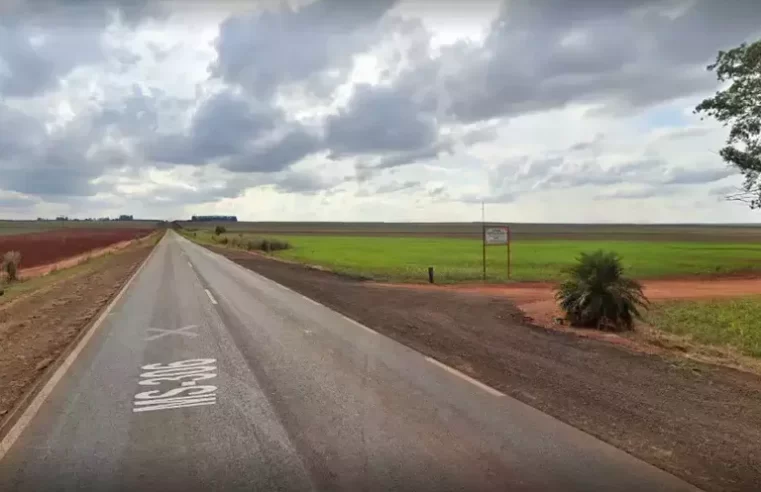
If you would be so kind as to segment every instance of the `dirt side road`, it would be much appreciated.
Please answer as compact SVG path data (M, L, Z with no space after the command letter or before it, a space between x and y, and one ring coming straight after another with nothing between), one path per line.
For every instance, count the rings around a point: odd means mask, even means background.
M413 284L382 284L399 289L426 290L441 290L503 297L515 304L536 324L543 326L551 326L555 318L563 315L554 299L554 291L555 283L541 282L518 282L520 283L497 285L469 284L443 285ZM660 279L646 280L642 281L643 291L650 301L729 298L756 295L761 295L761 278L757 275L738 275L710 278Z
M260 256L212 247L240 264L312 298L403 343L459 369L528 404L619 447L706 490L750 491L761 488L761 378L739 371L653 355L638 354L608 343L526 325L520 312L502 296L475 295L457 291L401 289L351 280L298 265L269 260Z
M4 419L27 391L44 373L46 368L56 360L80 332L114 296L149 253L155 241L145 240L114 253L76 267L73 273L10 302L0 304L0 392L0 422Z

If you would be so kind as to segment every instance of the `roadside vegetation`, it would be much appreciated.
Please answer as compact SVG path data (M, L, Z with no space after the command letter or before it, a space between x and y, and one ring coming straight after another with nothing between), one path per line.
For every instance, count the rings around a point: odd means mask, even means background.
M287 241L276 238L263 237L241 233L228 234L226 228L222 226L216 226L213 231L188 228L178 231L190 239L202 243L222 246L249 251L258 251L269 253L285 250L291 248L291 244Z
M746 356L761 358L761 296L751 296L741 298L712 300L668 301L654 304L646 316L646 321L657 329L681 337L686 341L700 344L732 349Z
M623 275L624 271L621 260L615 253L599 250L593 253L582 253L575 265L568 269L566 279L557 287L556 299L566 318L572 326L585 327L613 331L633 330L635 319L641 319L640 310L647 307L647 301L638 282Z
M17 251L7 251L3 256L2 265L2 269L6 276L6 281L10 283L18 280L18 271L20 266L21 258L21 254Z

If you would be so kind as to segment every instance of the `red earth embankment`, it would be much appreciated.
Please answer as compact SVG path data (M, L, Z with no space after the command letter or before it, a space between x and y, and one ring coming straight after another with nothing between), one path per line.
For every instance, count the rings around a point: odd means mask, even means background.
M0 236L0 254L9 251L19 251L21 255L21 269L54 263L60 260L110 246L114 244L132 240L149 235L154 229L121 228L119 229L64 229L17 235Z

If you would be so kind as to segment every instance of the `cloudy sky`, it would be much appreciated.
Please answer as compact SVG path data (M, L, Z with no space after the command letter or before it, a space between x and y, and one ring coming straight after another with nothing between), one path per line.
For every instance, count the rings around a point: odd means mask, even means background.
M504 2L436 0L401 1L387 0L245 1L0 0L0 218L29 218L66 214L81 217L130 213L140 217L172 219L197 214L234 214L245 220L479 221L482 200L489 219L519 222L761 222L761 213L722 199L743 181L717 155L727 130L692 113L695 104L718 89L714 75L705 69L719 51L761 37L761 3L757 0L516 0Z

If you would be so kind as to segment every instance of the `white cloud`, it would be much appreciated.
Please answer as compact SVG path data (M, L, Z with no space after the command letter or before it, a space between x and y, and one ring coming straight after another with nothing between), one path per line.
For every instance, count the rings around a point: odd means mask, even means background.
M132 214L166 219L206 213L233 214L253 220L478 220L482 199L492 220L636 222L758 221L757 214L720 198L742 182L717 157L727 130L691 114L693 106L717 87L705 66L719 51L761 34L756 22L761 6L753 0L739 1L721 8L709 0L640 0L636 2L525 0L464 3L407 1L345 3L337 0L246 5L243 1L209 4L172 1L127 8L118 0L69 12L67 0L56 1L48 14L33 16L21 6L12 9L16 24L0 23L0 58L0 211L7 216ZM69 43L85 41L88 49L70 50ZM733 30L707 29L711 25L734 25Z

